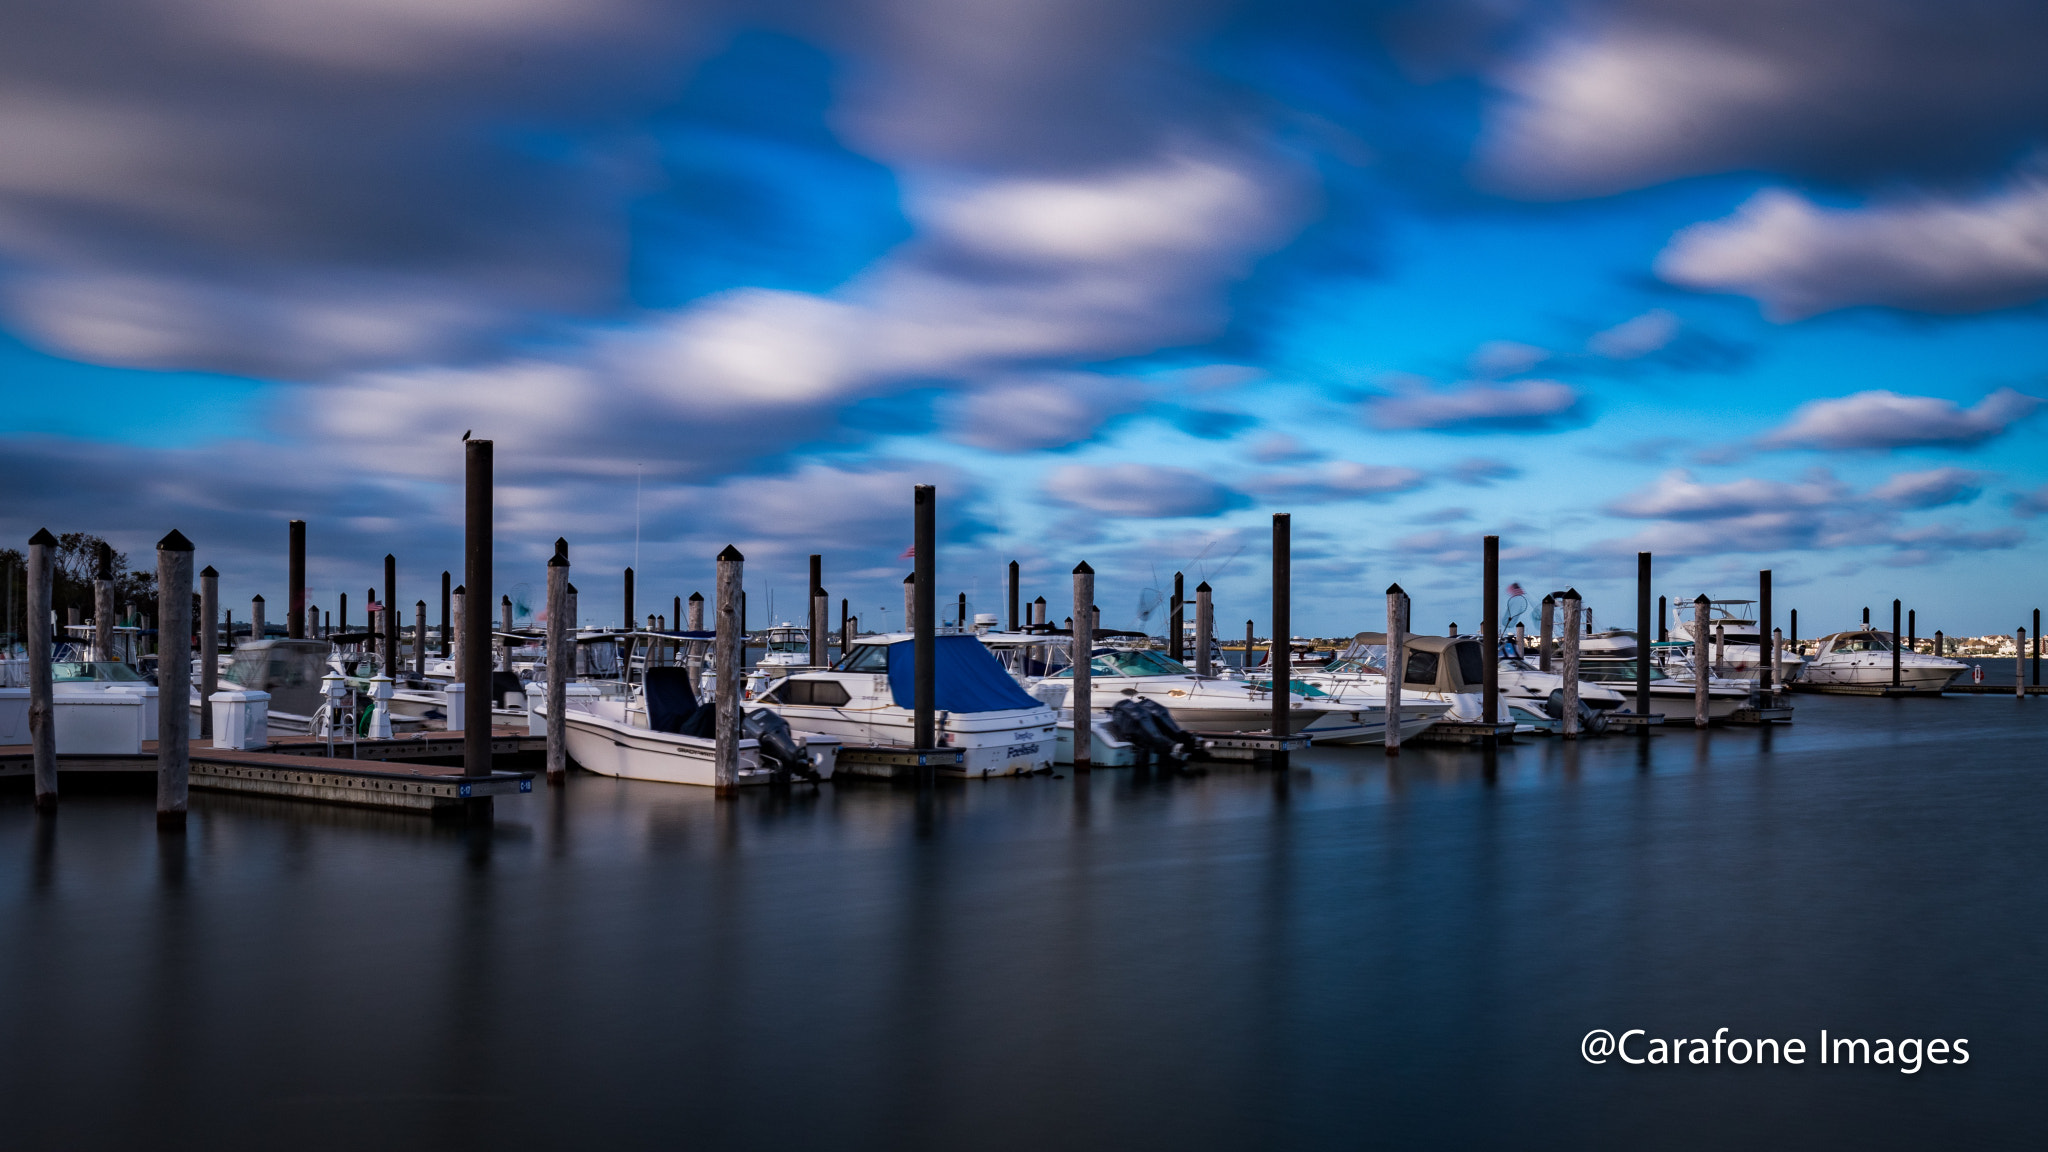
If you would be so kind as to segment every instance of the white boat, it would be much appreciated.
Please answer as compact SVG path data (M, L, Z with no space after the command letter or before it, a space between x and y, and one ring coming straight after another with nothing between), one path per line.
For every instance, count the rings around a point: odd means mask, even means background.
M810 664L810 647L807 629L785 622L767 629L763 642L765 650L756 662L757 666L768 667L786 666L807 668Z
M649 681L655 688L651 710L645 685L636 684L632 698L570 696L563 717L564 745L569 758L587 771L617 778L712 787L716 785L716 749L714 704L697 702L685 668L656 667ZM739 740L737 785L750 786L790 781L788 767L763 755L762 739L749 737ZM798 737L795 752L814 779L829 779L835 770L839 741L828 736ZM535 713L545 721L548 714L544 697L535 698Z
M1709 623L1704 638L1694 636L1695 624L1691 615L1681 612L1670 628L1670 644L1703 639L1708 646L1710 674L1712 678L1757 679L1768 659L1763 646L1768 640L1761 635L1753 600L1709 600ZM1783 685L1798 677L1805 660L1787 644L1781 647L1774 683ZM1675 676L1690 677L1690 654L1686 668L1667 668ZM1675 611L1693 602L1673 605Z
M1893 650L1897 646L1895 633L1867 630L1830 634L1819 639L1813 656L1807 660L1799 684L1822 690L1831 687L1888 688L1892 686ZM1962 662L1903 649L1897 651L1900 687L1909 691L1939 693L1969 668Z
M1270 734L1274 726L1271 686L1246 680L1199 676L1161 652L1139 649L1096 648L1091 659L1091 710L1104 713L1125 698L1146 698L1163 706L1181 729L1199 736ZM1035 698L1068 714L1072 684L1071 637L1058 634L988 633L981 638ZM1289 691L1287 735L1306 735L1316 744L1356 744L1384 740L1383 703L1339 703L1320 695ZM1404 708L1403 729L1434 723L1443 709L1422 708L1429 715L1410 718Z
M934 636L935 737L941 746L965 752L962 772L971 777L1023 774L1051 767L1056 754L1058 710L1024 693L977 637L969 633ZM837 737L847 745L914 747L913 639L908 633L888 633L856 638L850 651L831 669L799 671L776 680L754 700L781 715L793 731Z
M1445 719L1466 722L1478 722L1483 710L1483 654L1478 636L1441 637L1412 635L1405 638L1408 665L1403 683L1404 713L1410 698L1446 705ZM1495 723L1528 723L1540 728L1558 721L1565 683L1561 675L1542 671L1515 652L1511 639L1504 645L1496 676L1500 700ZM1319 672L1305 673L1300 678L1344 700L1385 698L1386 638L1384 632L1360 632L1332 664ZM1597 711L1620 708L1625 704L1619 693L1581 678L1580 702Z

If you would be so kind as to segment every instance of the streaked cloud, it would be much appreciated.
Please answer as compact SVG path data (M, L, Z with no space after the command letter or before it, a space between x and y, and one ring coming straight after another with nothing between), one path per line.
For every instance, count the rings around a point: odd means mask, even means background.
M1943 467L1934 469L1898 473L1871 491L1872 498L1900 508L1924 509L1970 502L1983 492L1984 473L1956 467Z
M1226 486L1200 472L1186 468L1132 463L1107 465L1073 464L1054 469L1043 482L1046 495L1064 504L1108 516L1140 518L1160 518L1215 515L1238 503L1241 498Z
M1758 443L1765 448L1856 449L1878 450L1920 446L1970 446L1991 440L2037 409L2043 400L2002 387L1967 409L1945 398L1906 395L1886 390L1863 391L1839 398L1812 401L1800 406L1785 424L1761 437Z
M1323 503L1341 500L1381 497L1417 490L1427 483L1426 473L1413 467L1371 465L1350 461L1333 461L1323 464L1294 470L1266 473L1242 483L1242 487L1276 502L1299 503Z
M1626 360L1639 358L1662 349L1669 345L1678 334L1681 326L1677 317L1666 309L1654 309L1595 334L1587 342L1588 349L1595 354L1612 359Z
M1524 380L1496 384L1475 382L1446 388L1416 387L1366 401L1370 423L1387 430L1494 431L1542 431L1574 415L1582 399L1576 389L1555 380Z

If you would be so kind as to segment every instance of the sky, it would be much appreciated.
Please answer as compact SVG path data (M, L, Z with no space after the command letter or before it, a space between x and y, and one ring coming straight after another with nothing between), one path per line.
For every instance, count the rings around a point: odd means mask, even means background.
M1763 568L1810 636L1906 601L1924 634L2011 631L2043 598L2048 460L2038 449L2048 388L2048 7L2000 0L1626 0L1604 3L1149 0L849 0L750 4L571 0L19 0L0 16L0 533L94 531L146 566L152 542L176 526L221 573L226 605L283 597L285 521L308 520L315 601L380 584L383 554L398 556L401 604L437 599L440 571L460 568L462 434L496 443L498 592L536 601L554 538L568 539L585 623L618 620L622 567L636 565L642 613L712 587L712 557L729 543L744 552L753 623L800 614L809 554L867 628L900 627L913 484L938 486L941 603L1000 613L1006 563L1064 618L1076 562L1094 567L1105 627L1164 627L1152 604L1177 570L1214 584L1220 630L1270 623L1271 515L1292 515L1294 632L1330 636L1383 626L1388 584L1408 590L1419 630L1478 625L1481 537L1502 537L1502 582L1583 592L1599 623L1632 620L1636 552L1654 553L1659 596L1749 597Z

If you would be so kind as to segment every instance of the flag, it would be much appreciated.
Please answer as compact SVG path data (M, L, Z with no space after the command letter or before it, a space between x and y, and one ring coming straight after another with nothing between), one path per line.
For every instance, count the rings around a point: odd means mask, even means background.
M1507 589L1507 593L1510 597L1527 595L1518 582L1511 582Z
M911 559L915 557L915 549L914 544L911 547L907 548L899 555L899 559Z

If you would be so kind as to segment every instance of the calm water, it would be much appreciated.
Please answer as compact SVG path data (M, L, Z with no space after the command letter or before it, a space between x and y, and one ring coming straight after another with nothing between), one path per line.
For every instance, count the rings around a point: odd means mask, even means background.
M2048 829L2047 701L1801 699L1797 726L1505 749L1490 775L1477 752L1309 752L1287 776L1237 769L1159 782L1130 773L944 785L924 804L913 791L854 785L719 804L697 790L575 777L564 792L502 801L489 831L439 827L422 819L195 794L188 834L159 839L146 796L73 795L56 822L38 822L18 792L0 802L0 1148L611 1148L1212 1149L1364 1147L2038 1147L2047 1125ZM1578 1052L1589 1028L1706 1038L1725 1024L1731 1037L1805 1038L1805 1066L1592 1066ZM1823 1027L1835 1035L1969 1039L1966 1067L1817 1066L1810 1050Z

